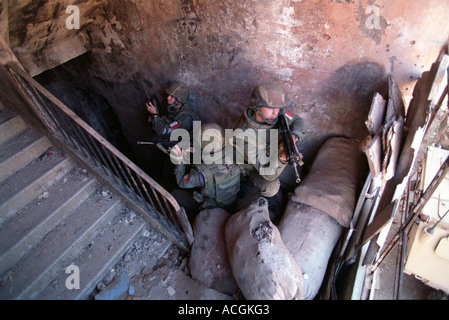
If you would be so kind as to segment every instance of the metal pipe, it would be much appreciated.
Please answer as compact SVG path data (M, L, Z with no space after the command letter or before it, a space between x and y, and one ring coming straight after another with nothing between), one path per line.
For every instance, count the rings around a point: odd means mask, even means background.
M434 234L434 231L437 226L438 226L448 213L449 212L449 208L444 215L429 229L427 229L427 233L432 234Z

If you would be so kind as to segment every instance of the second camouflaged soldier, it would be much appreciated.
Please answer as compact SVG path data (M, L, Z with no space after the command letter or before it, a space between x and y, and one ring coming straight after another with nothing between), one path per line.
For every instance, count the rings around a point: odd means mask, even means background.
M304 120L298 116L285 111L286 102L284 93L281 87L273 83L264 83L259 85L254 88L249 105L234 126L234 133L236 129L242 129L242 133L235 136L234 145L237 155L241 155L245 161L241 166L243 173L250 176L255 186L260 189L261 195L269 200L270 208L276 217L281 212L281 204L276 196L280 190L281 184L279 177L283 172L287 165L282 143L278 144L279 150L270 150L270 137L271 129L279 129L278 120L280 116L285 117L289 126L295 141L298 142L304 138ZM250 141L245 133L246 129L252 129L257 131L264 130L267 138L261 146L258 141ZM258 161L259 157L256 155L261 152L266 155L270 154L270 163L262 163ZM278 157L272 158L273 151L277 151ZM250 158L257 160L252 163L248 163Z
M174 190L173 194L181 204L189 211L194 212L200 210L220 207L227 210L232 214L234 205L237 199L237 195L240 189L240 176L241 172L239 166L235 164L225 164L224 160L225 154L224 138L225 134L223 128L216 124L211 123L201 126L202 140L201 145L203 153L203 159L206 148L213 158L213 163L203 163L190 166L182 163L178 164L175 169L175 175L179 188L186 189L195 190L193 193L181 192L186 190ZM218 154L218 158L213 156Z

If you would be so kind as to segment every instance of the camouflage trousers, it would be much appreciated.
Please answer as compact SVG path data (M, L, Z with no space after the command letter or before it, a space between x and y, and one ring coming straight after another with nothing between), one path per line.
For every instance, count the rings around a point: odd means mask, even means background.
M253 183L261 192L261 196L266 197L272 197L278 193L281 187L288 192L293 192L297 185L294 171L291 166L286 166L283 171L278 178L271 181L264 179L256 170L250 171L249 175Z
M279 178L276 179L271 181L265 179L255 170L250 173L250 177L254 184L259 190L260 188L261 196L268 198L275 196L278 192L280 188L281 184Z

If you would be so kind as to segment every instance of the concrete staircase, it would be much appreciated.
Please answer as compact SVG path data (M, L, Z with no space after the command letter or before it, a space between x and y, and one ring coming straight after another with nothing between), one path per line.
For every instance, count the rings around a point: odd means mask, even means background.
M131 244L147 229L148 223L139 215L134 214L118 197L103 188L95 178L86 170L78 166L72 158L54 147L48 138L30 128L21 117L0 105L0 299L88 299L94 290L96 285L123 255ZM79 268L80 289L67 289L66 280L75 275L74 271L66 269L73 264Z

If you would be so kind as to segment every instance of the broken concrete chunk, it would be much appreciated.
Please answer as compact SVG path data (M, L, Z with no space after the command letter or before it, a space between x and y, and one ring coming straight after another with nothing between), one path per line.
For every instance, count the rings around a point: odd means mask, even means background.
M233 274L245 298L251 300L270 299L284 300L297 299L303 299L303 278L301 270L284 244L277 228L269 219L268 202L265 198L260 198L248 207L233 215L226 224L226 242Z
M226 210L219 208L214 209L204 210L199 213L194 222L193 230L195 236L189 261L189 267L192 278L201 281L209 287L226 294L233 295L239 289L232 273L225 242L225 225L231 215Z

